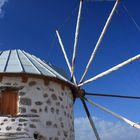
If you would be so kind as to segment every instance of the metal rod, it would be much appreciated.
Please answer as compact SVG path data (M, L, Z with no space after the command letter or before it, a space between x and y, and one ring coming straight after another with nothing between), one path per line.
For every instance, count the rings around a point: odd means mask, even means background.
M116 0L116 2L109 16L103 29L99 38L93 51L91 56L85 69L84 74L83 74L81 79L80 82L81 84L83 82L86 75L93 60L95 56L99 46L100 46L100 45L107 30L113 16L118 5L120 1L121 0Z
M81 14L82 10L83 0L80 0L79 12L78 13L77 22L75 34L74 47L72 61L71 74L71 79L73 77L74 73L74 69L76 56L76 52L78 40L79 32L80 24Z
M93 121L87 106L84 100L82 98L81 100L82 102L85 110L90 123L93 130L95 134L97 140L100 140L100 138L97 130L95 126L94 121Z
M69 60L67 56L67 54L65 50L65 48L63 44L62 40L58 31L59 30L56 30L56 34L58 38L59 43L61 47L64 57L70 72L71 74L71 66ZM73 80L76 85L76 80L75 76L73 76Z
M140 54L136 55L136 56L129 59L111 68L110 69L103 72L88 80L83 82L84 83L82 83L77 86L81 86L93 81L94 81L100 78L113 72L117 70L130 63L137 60L138 59L140 59Z
M115 94L117 95L110 94L106 94L94 93L87 93L86 91L85 95L93 96L97 96L108 97L119 98L132 99L140 99L140 96L129 96L119 95Z
M91 104L95 106L108 113L119 119L124 122L135 128L140 129L140 125L132 121L131 121L126 118L122 116L117 114L118 113L115 113L108 109L98 104L91 100L84 97L82 98L84 99Z

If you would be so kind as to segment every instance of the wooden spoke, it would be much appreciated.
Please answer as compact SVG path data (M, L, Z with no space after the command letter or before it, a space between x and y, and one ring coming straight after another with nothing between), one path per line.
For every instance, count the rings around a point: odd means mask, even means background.
M81 100L82 102L85 110L90 123L93 130L95 134L97 140L100 140L100 138L97 130L95 126L94 121L93 121L89 111L85 102L82 98Z
M113 67L108 70L101 73L88 80L83 82L84 83L82 83L77 86L81 86L96 80L102 77L104 77L104 76L109 74L125 66L126 65L127 65L133 62L134 61L138 60L139 58L140 60L140 54L136 55L136 56L129 59Z
M82 10L83 0L80 0L80 3L78 15L76 29L75 34L74 47L72 61L71 74L71 79L73 77L74 73L75 60L76 56L76 52L78 40L79 32L80 24L81 14Z
M81 79L80 82L81 84L83 82L86 75L93 60L100 45L107 30L113 16L118 5L120 0L116 0L116 2L109 16L103 29L100 36L94 49L91 56L85 69L84 74L83 74Z
M86 91L85 95L93 96L106 97L120 98L129 99L140 99L140 96L130 96L122 95L112 94L108 94L94 93L87 93Z
M65 50L65 48L63 44L62 40L58 31L59 30L56 30L56 34L58 38L59 43L61 47L64 57L70 72L71 74L71 68L69 60L67 56L67 54ZM76 80L75 76L73 76L73 80L76 85Z
M104 111L119 119L124 122L135 128L140 129L140 125L132 121L131 121L124 117L120 115L119 115L116 113L98 104L91 100L84 97L82 98L84 99L91 104Z

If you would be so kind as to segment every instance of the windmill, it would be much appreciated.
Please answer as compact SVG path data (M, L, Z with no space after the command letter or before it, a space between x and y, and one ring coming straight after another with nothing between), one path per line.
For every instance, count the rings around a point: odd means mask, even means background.
M116 95L106 94L92 93L88 93L84 90L82 88L83 85L88 84L113 72L139 59L140 59L140 54L137 55L115 66L93 77L87 80L85 80L86 75L96 55L96 53L102 41L107 30L115 12L120 2L120 0L116 0L111 12L107 20L101 33L93 51L87 65L83 74L79 82L77 81L75 76L74 73L75 67L76 53L79 36L80 22L83 4L84 0L80 0L79 10L77 20L76 30L75 33L74 46L72 60L71 64L68 58L66 51L60 35L58 30L56 30L56 32L58 39L60 45L65 59L71 76L71 80L74 84L77 90L75 92L76 96L80 98L84 107L85 110L88 118L93 130L97 140L100 140L100 137L98 133L95 125L93 121L87 106L86 103L87 102L108 113L126 123L129 125L138 129L140 129L140 125L132 121L131 121L124 117L110 110L91 100L86 97L86 95L95 96L99 96L119 98L122 98L127 99L125 98L134 99L140 99L140 97L134 96L128 96Z

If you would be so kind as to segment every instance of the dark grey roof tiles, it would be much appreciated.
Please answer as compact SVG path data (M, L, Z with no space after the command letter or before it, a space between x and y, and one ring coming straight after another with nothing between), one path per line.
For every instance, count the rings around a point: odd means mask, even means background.
M8 51L4 51L0 52L0 73L24 73L40 75L52 77L60 79L67 82L70 82L65 72L61 69L43 61L35 56L28 53L24 51L18 50L6 50Z

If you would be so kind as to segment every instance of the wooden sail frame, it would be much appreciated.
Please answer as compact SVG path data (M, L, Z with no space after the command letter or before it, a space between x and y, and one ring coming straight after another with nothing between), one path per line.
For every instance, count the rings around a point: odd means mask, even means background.
M99 38L94 49L90 58L83 74L78 84L76 82L75 83L76 79L74 75L75 62L78 39L80 24L81 13L82 11L83 0L80 0L79 13L78 11L77 23L76 27L74 44L72 61L72 65L70 67L70 63L67 57L66 50L65 52L64 46L61 39L59 34L57 30L56 33L62 50L66 61L72 78L74 77L74 81L75 87L78 89L74 92L76 92L77 97L81 98L81 100L83 104L85 110L90 123L92 127L97 140L100 140L100 138L96 128L94 124L94 122L91 118L90 114L85 102L86 101L104 111L110 114L131 126L135 128L140 129L140 125L118 114L108 109L85 97L86 93L85 91L81 90L81 87L84 85L94 81L119 69L139 59L140 59L140 54L137 55L107 70L89 79L84 81L86 75L93 60L100 45L109 25L116 10L120 2L120 0L115 0L115 3L113 8L107 20ZM108 97L123 98L139 99L139 97L133 96L120 96L114 95L108 96L110 95L106 94ZM99 96L101 95L100 93ZM98 95L97 93L96 95Z

